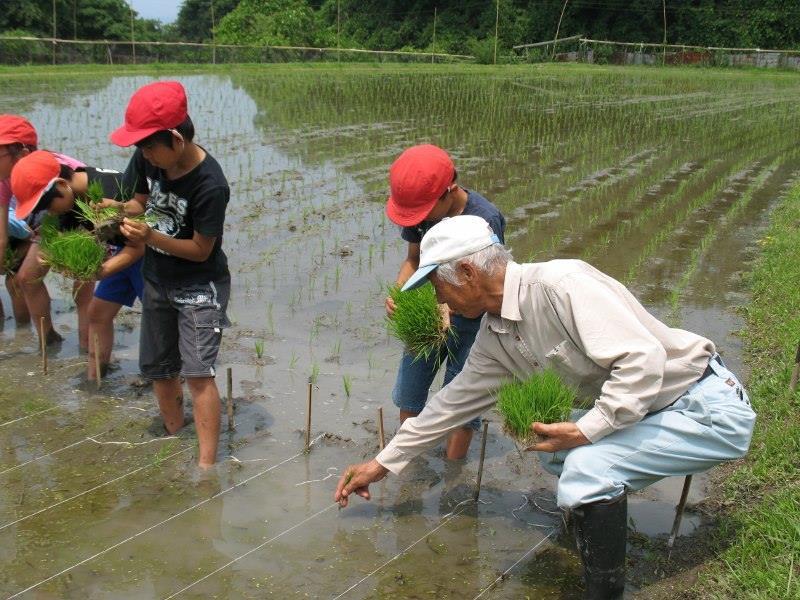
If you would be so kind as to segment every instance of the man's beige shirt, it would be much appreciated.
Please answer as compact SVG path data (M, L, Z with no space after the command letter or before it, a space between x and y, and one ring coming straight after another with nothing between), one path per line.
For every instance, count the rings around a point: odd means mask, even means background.
M406 420L391 442L376 457L379 463L394 473L400 472L412 458L434 445L454 427L465 424L491 407L495 401L493 393L500 385L515 378L524 379L533 373L549 367L557 371L565 382L577 388L580 398L594 402L594 406L576 423L591 443L641 420L645 415L670 405L701 376L715 350L713 342L693 333L668 327L647 312L624 285L580 260L555 260L545 263L522 264L508 263L505 276L501 316L486 314L463 370L449 384L431 398L418 416Z

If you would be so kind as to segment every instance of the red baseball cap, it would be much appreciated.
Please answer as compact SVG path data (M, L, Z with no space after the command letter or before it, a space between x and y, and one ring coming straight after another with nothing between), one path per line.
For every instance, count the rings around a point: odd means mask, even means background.
M60 166L53 154L47 151L38 150L20 159L14 166L10 177L12 192L17 200L15 212L18 219L23 219L33 212L44 194L51 188L60 175Z
M21 116L6 114L0 115L0 145L5 145L19 143L29 146L37 147L38 141L38 137L35 129L31 123L26 119Z
M402 226L410 226L419 224L431 210L437 201L444 193L453 180L455 169L453 162L447 153L436 145L422 144L407 149L391 164L389 176L391 194L386 205L386 214L395 223Z
M132 96L126 109L124 124L110 134L110 140L115 144L121 146L130 146L144 139L158 131L172 129L181 124L188 117L186 93L182 84L176 81L158 81L139 88Z

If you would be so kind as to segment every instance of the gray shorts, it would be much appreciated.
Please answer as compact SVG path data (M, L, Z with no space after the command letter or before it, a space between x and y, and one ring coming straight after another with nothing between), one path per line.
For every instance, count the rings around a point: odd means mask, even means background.
M139 362L142 375L149 379L170 379L181 375L187 378L215 377L214 366L220 346L223 329L231 326L226 314L230 291L230 279L178 287L166 287L145 279L143 296Z

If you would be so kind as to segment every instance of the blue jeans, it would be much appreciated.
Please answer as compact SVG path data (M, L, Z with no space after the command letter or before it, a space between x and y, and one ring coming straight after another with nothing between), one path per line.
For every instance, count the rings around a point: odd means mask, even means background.
M451 324L456 333L454 338L449 338L447 344L440 351L438 356L432 355L427 360L422 358L417 359L407 352L403 353L392 397L394 404L402 411L419 414L426 404L431 386L441 364L447 362L443 383L444 387L461 371L480 327L481 319L468 319L454 314L451 318ZM480 418L475 418L465 426L477 431L480 427Z
M665 477L682 476L703 472L722 462L742 457L748 449L756 417L744 388L733 373L714 358L709 364L714 373L691 386L674 404L644 417L640 422L614 432L594 443L555 453L538 453L543 467L550 473L559 476L557 500L559 506L566 509L593 502L609 500L629 491L640 490ZM577 420L585 411L575 410L571 420Z

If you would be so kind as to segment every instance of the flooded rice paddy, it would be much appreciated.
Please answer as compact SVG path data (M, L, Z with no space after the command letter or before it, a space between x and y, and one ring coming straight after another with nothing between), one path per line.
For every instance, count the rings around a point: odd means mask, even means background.
M386 335L382 298L405 253L396 228L383 215L388 165L408 145L431 140L453 153L462 185L483 192L508 216L507 241L519 261L579 256L629 284L655 315L715 339L726 360L739 370L743 358L736 307L746 302L745 278L768 214L800 170L795 137L800 118L795 106L800 82L795 74L548 66L495 70L454 67L279 67L176 75L186 86L199 142L220 161L232 186L224 243L232 270L231 330L225 335L219 368L233 368L237 428L222 435L219 466L208 475L195 473L193 433L166 440L147 432L157 411L149 389L135 386L139 309L123 310L116 329L116 369L98 391L84 380L85 359L76 347L76 316L66 283L49 275L57 326L67 339L51 358L49 374L42 377L35 334L5 318L0 357L0 596L35 598L579 598L579 559L550 535L560 520L553 504L555 480L503 436L492 414L480 503L470 502L477 472L478 442L464 464L447 464L440 450L422 456L402 475L374 485L372 502L355 500L342 512L331 502L340 469L377 452L377 410L383 405L389 433L398 425L390 398L401 347ZM25 114L38 127L43 147L66 152L98 167L124 168L129 152L107 143L131 92L153 77L74 73L44 77L7 75L0 111ZM632 498L631 525L660 548L669 530L682 481L670 479ZM315 374L312 450L303 454L307 380ZM681 533L691 535L702 519L689 510ZM703 484L696 480L689 503L703 499Z

